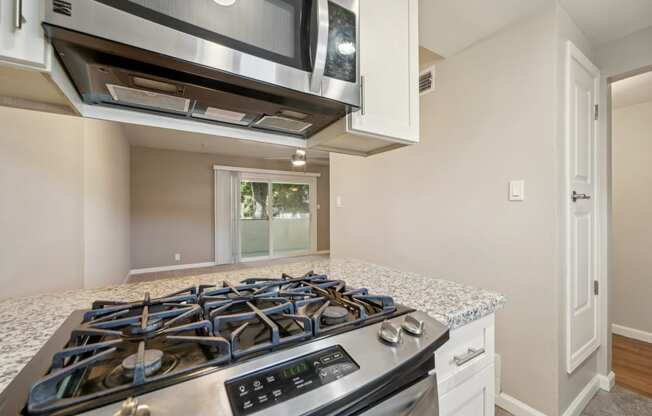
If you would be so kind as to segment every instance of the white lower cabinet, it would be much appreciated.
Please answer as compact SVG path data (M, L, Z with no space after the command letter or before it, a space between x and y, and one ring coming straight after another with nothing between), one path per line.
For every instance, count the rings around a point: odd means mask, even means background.
M439 416L483 416L494 415L495 403L495 329L494 316L493 314L451 331L449 341L435 352L435 362L438 381L439 405Z
M492 364L462 384L445 394L440 396L440 405L439 416L485 416L494 415L495 409L494 365Z

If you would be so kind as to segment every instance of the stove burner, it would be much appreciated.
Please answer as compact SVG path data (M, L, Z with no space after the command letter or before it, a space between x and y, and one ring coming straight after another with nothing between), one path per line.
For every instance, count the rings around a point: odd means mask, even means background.
M322 322L326 325L334 325L346 322L348 315L348 311L346 308L338 306L327 306L322 315Z
M155 375L159 376L171 372L178 364L179 360L175 355L161 352L160 350L145 350L145 376ZM123 360L121 365L114 368L104 379L103 384L108 388L114 387L130 383L133 379L135 364L137 361L137 354L132 354Z
M154 349L149 349L144 351L144 370L145 376L149 376L159 370L161 367L163 355L162 351ZM130 355L123 360L121 365L124 370L126 375L130 376L133 375L134 370L138 364L138 352Z
M149 318L146 325L142 326L141 322L131 323L125 330L127 335L145 335L149 334L158 330L162 327L163 323L163 319L159 318Z

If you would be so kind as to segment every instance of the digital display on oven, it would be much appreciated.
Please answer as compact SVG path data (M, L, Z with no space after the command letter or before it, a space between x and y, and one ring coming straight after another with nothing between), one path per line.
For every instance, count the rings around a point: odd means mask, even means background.
M309 365L303 361L291 367L289 367L281 371L281 379L290 379L303 373L304 373L310 369Z
M360 368L340 346L334 346L278 365L240 378L227 381L225 385L233 413L237 416L245 416L282 402L337 380L358 370Z

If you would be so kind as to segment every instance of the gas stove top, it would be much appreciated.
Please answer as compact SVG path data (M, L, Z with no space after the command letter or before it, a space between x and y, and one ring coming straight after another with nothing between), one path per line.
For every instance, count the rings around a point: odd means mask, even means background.
M147 294L138 302L95 301L90 310L76 312L62 325L53 338L7 389L1 398L0 410L7 409L24 414L76 414L119 402L129 411L121 414L137 414L138 405L124 400L154 391L173 387L206 375L265 357L284 350L353 331L413 312L413 310L395 304L391 297L372 294L365 288L351 289L344 282L311 272L299 278L284 275L279 279L247 279L236 285L225 282L220 286L204 285L190 288L159 298L152 298ZM318 368L305 359L269 376L273 379L288 379L295 372L307 369L321 376L320 381L304 391L335 381L361 368L340 345L327 343L327 347L311 359L321 360L325 356L337 362L337 373L324 375L324 366ZM255 408L263 410L276 402L296 396L300 389L279 385ZM249 400L249 409L237 398L247 398L231 382L224 382L232 407L241 409L232 414L250 414L254 403ZM392 328L400 335L400 329L383 325L379 332L390 330L383 343L392 343Z

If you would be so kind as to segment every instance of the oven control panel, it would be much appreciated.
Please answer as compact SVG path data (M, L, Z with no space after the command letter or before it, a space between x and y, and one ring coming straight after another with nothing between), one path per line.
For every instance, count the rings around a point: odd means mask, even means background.
M287 400L337 380L359 369L359 367L340 346L334 346L278 365L240 378L230 380L225 383L227 392L234 415L243 416L256 412L273 405Z

